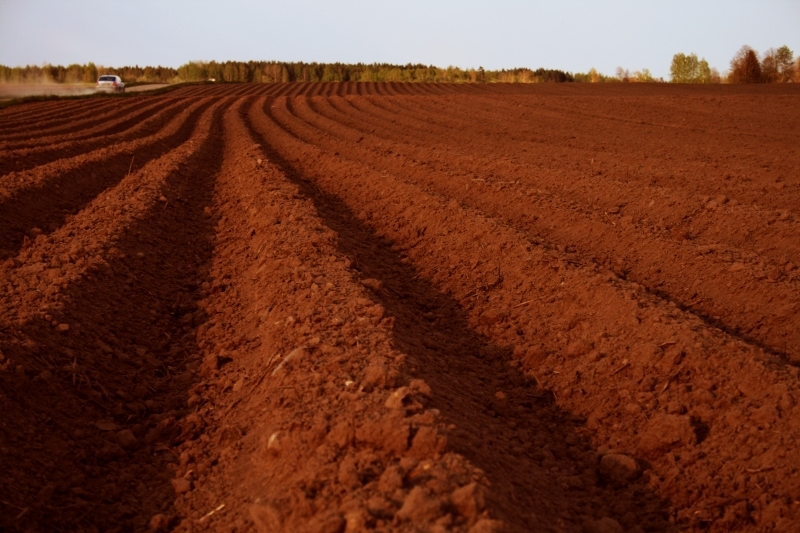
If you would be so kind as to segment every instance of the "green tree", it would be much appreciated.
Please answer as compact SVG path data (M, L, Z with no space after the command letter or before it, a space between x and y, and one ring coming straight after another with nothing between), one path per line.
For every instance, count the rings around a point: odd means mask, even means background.
M91 83L95 82L98 78L98 73L96 65L92 62L91 62L84 66L83 73L83 83Z
M671 81L674 83L690 83L692 79L693 73L696 67L697 57L693 54L689 56L682 53L678 53L674 55L670 68Z
M704 59L698 59L697 54L686 55L682 53L674 54L670 69L671 79L672 83L712 83L714 80L714 76L708 62Z
M642 83L651 83L655 82L655 80L649 70L650 69L643 69L640 71L635 71L632 76L632 81Z

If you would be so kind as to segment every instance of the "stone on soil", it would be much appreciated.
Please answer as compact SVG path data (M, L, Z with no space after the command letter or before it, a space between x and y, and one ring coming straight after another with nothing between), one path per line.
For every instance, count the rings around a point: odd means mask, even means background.
M638 464L636 460L626 455L612 453L603 456L600 462L600 473L604 480L615 486L624 486L631 481L639 477L641 472Z

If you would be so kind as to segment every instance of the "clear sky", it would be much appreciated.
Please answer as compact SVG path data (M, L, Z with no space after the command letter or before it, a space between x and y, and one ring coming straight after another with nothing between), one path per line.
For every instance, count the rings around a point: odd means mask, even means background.
M85 63L91 61L103 65L160 65L176 67L190 60L279 60L286 61L419 63L493 69L520 67L553 68L582 73L593 67L606 74L612 74L619 65L632 71L647 68L656 76L668 77L671 58L676 52L695 53L724 73L737 49L746 43L760 52L786 44L800 56L800 0L317 0L0 0L0 65Z

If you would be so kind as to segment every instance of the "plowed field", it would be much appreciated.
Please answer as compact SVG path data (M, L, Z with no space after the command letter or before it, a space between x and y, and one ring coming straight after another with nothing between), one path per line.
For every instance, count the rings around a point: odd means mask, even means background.
M189 86L160 96L32 103L0 110L0 531L389 531L523 532L800 531L800 133L800 88L719 86L319 84Z

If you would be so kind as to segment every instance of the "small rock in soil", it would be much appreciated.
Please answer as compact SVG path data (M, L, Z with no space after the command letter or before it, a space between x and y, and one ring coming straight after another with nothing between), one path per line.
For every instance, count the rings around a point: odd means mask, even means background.
M69 324L63 323L57 325L56 330L60 333L64 333L68 332L70 328Z
M611 453L603 456L600 462L600 473L605 481L615 486L624 486L631 481L639 477L641 472L636 460L626 455Z

